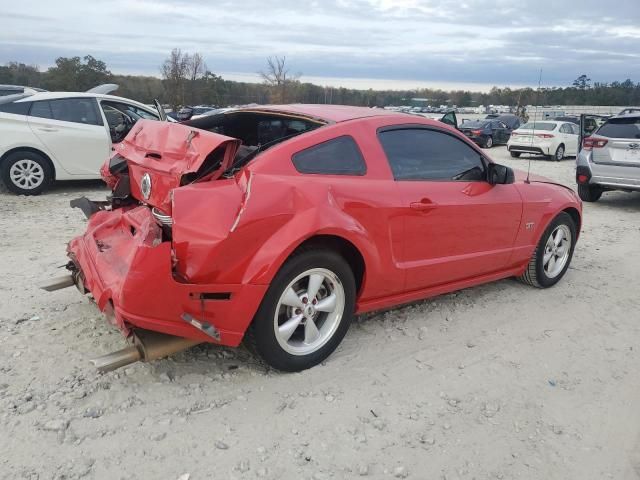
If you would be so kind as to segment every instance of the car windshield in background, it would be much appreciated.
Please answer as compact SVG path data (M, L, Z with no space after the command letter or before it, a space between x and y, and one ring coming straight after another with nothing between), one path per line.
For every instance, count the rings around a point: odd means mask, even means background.
M542 130L551 131L555 129L556 128L556 124L554 123L542 122L529 122L520 127L520 129L531 130Z
M600 129L595 132L599 135L611 138L623 138L636 139L640 138L640 117L635 117L631 118L621 118L611 119L601 126Z

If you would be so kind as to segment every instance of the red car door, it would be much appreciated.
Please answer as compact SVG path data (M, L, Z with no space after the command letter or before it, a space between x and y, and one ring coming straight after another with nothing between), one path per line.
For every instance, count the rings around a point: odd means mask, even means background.
M486 181L486 161L479 152L452 133L434 128L419 128L411 126L383 128L378 135L388 160L401 196L404 225L404 243L400 262L405 271L405 288L409 290L421 289L500 271L507 267L522 216L522 200L514 184L492 185Z

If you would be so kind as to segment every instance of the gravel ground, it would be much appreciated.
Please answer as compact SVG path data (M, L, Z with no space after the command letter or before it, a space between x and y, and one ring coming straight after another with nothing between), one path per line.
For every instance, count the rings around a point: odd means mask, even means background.
M65 242L85 228L81 212L68 208L68 200L84 194L99 200L106 191L98 182L65 183L36 198L0 193L0 478L65 479L85 478L132 479L339 479L356 477L430 479L640 479L640 298L640 194L608 193L599 203L585 205L585 223L571 268L561 283L550 290L536 290L509 279L358 319L337 351L323 365L298 374L269 372L246 351L204 346L149 364L137 364L109 374L97 374L87 359L123 347L122 336L105 322L95 307L71 288L49 294L36 289L35 282L54 275L65 260ZM552 162L533 160L532 171L573 186L574 161ZM490 151L496 160L518 168L526 168L526 160L509 158L503 146Z

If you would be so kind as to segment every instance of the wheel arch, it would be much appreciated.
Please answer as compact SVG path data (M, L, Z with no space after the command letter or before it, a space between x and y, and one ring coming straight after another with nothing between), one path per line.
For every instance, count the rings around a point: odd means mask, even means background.
M0 169L9 155L14 153L21 152L29 152L37 154L41 156L45 159L49 165L51 169L52 175L52 180L55 181L56 177L56 169L55 165L49 156L41 150L33 147L23 146L15 147L3 153L0 157Z
M358 296L364 283L366 264L364 257L358 248L350 241L341 236L330 234L316 234L306 239L299 244L287 258L303 250L316 248L329 249L339 253L347 263L353 272L356 284L356 295Z
M562 211L568 214L572 218L575 223L576 227L576 238L578 238L580 233L581 227L581 216L579 212L576 208L572 207L568 207L563 210Z

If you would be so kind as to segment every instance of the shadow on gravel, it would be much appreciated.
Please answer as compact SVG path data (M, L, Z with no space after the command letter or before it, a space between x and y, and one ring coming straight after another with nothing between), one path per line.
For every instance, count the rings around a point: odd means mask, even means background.
M99 195L102 191L106 193L109 191L106 185L100 178L95 180L75 180L59 182L55 182L46 190L38 196L41 197L45 197L52 194L63 194L65 193L72 194L80 192L85 192L88 190L95 190ZM5 185L0 182L0 194L17 196L8 190Z
M605 192L602 196L599 201L589 205L597 206L598 208L625 209L632 211L640 211L640 193L636 192Z

